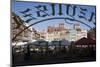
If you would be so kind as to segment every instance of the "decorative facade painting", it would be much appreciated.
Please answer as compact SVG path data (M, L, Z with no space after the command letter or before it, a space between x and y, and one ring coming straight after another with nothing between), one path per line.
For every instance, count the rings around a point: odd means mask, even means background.
M64 63L81 62L85 62L96 61L96 6L92 5L86 5L70 4L52 3L37 2L21 1L12 1L11 10L11 37L12 43L11 41L12 57L12 66L22 66L33 65L52 64Z

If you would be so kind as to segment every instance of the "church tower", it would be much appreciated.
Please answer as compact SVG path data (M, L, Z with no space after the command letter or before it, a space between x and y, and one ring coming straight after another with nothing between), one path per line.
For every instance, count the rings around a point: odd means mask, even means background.
M64 23L60 23L59 26L60 29L63 30L64 30Z
M78 22L74 24L74 29L78 31L81 31L80 24L79 22Z

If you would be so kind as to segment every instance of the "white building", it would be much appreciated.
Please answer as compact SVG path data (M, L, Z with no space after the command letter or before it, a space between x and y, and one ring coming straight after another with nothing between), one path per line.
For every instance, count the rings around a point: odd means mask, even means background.
M77 31L76 36L76 40L78 40L84 37L87 38L87 30L82 30L80 31L81 32Z
M87 38L87 30L83 30L80 28L80 24L79 23L75 23L74 26L74 28L72 29L67 29L64 25L64 23L58 23L60 24L56 27L52 26L48 26L47 30L41 32L41 36L45 37L44 38L44 40L46 40L50 42L53 41L58 41L64 39L70 41L76 41L84 37Z

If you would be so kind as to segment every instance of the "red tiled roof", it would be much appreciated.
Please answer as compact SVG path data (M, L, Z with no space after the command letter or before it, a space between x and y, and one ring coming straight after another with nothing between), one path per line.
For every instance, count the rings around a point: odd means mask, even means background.
M76 44L74 45L92 45L96 44L96 40L94 40L91 38L84 38L86 37L82 38L74 43Z

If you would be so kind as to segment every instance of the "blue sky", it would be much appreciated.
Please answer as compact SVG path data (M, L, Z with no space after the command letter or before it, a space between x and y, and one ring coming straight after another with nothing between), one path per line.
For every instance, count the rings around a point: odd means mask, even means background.
M29 22L29 25L33 23L44 19L58 17L71 17L67 15L66 14L66 5L68 4L64 4L63 3L62 8L63 15L59 16L58 13L59 9L58 5L60 4L55 4L55 8L56 12L55 16L49 15L51 16L41 17L37 17L36 11L38 10L33 6L43 5L47 5L46 6L48 10L49 11L45 11L49 14L51 14L51 8L50 4L52 3L46 3L32 2L24 2L20 1L22 2L19 1L14 2L16 1L12 2L12 12L16 13L16 14L22 18L24 20L29 19L24 17L23 16L20 12L21 11L23 11L27 9L28 8L32 9L33 10L29 12L34 16L32 17L38 18ZM68 28L71 28L72 30L73 26L74 25L72 25L65 23L65 20L63 19L54 19L46 21L45 21L37 24L33 26L31 26L38 30L42 30L46 28L48 27L46 26L57 26L59 22L60 23L62 22L66 24L64 25ZM90 18L91 12L94 12L95 14L96 9L95 11L95 6L83 5L77 5L75 17L74 15L74 18L87 24L92 27L96 27L95 26L92 22L87 21L89 20L85 20L83 19L78 17L79 14L80 16L80 6L82 8L86 8L87 9L86 16L88 18ZM85 25L81 23L80 24L82 29L91 29ZM75 23L77 22L75 21L70 21L66 20L70 23L76 24Z

